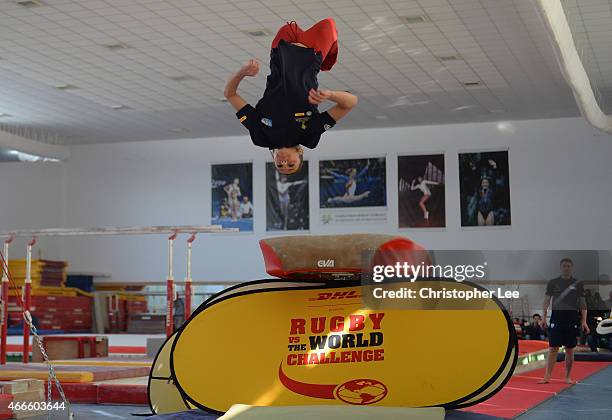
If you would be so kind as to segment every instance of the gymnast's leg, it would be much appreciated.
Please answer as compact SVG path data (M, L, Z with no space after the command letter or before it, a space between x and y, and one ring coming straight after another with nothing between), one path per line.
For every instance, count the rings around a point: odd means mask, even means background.
M305 31L300 28L295 21L290 22L282 26L278 31L271 44L271 48L276 48L281 39L297 46L312 48L317 52L321 53L322 57L321 71L326 71L331 69L337 60L337 41L338 37L335 22L332 18L326 18Z
M298 36L298 42L312 48L317 52L321 53L323 61L321 67L321 71L327 71L331 69L337 60L338 49L337 44L338 36L335 21L331 18L327 18L320 21L307 30L302 32Z
M369 196L371 192L370 191L366 191L362 193L357 195L347 195L340 197L334 197L333 200L334 201L345 203L351 203L362 200L363 199Z
M299 35L303 33L303 31L294 20L285 24L278 30L276 35L272 42L271 47L272 49L276 48L281 40L285 40L286 42L306 47L304 45L298 43L298 39Z

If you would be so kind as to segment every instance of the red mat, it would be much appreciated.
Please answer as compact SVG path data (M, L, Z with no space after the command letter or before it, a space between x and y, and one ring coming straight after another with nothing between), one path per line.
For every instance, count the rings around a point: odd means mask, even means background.
M109 353L134 354L146 354L146 347L142 346L109 346ZM7 353L23 353L23 344L7 344Z
M538 369L521 375L513 376L501 391L485 402L462 410L472 412L511 419L525 412L571 386L564 383L565 371L565 362L559 362L555 365L551 381L547 384L536 384L544 376L544 369ZM612 364L603 362L574 362L572 377L575 381L580 381Z
M148 394L147 385L114 384L94 383L63 383L62 387L66 397L71 403L106 404L148 405ZM60 398L59 394L56 387L52 385L52 397L56 399Z

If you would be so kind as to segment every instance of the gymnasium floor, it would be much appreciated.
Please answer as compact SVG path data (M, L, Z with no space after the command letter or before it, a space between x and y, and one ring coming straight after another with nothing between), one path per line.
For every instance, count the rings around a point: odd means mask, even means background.
M510 418L522 420L543 420L553 418L563 420L573 420L587 418L591 420L609 420L612 415L612 401L610 397L612 390L612 363L582 380L576 385L566 388L557 393L551 392L551 396L547 399L523 413L515 416L497 416L468 411L449 411L446 415L446 420L498 420ZM132 414L143 414L149 412L148 407L140 406L114 406L104 405L74 404L75 418L98 419L119 419L138 418ZM151 418L162 420L177 420L181 419L213 420L219 417L199 411L193 411L189 413L182 413L171 415L155 416ZM55 414L52 419L58 419L65 418ZM530 392L537 393L538 389L532 389ZM545 389L538 392L547 392ZM47 417L41 416L41 420ZM560 362L559 366L563 367Z
M612 365L608 365L608 367L596 373L575 385L567 389L524 414L516 417L521 420L543 420L553 418L561 420L579 419L586 418L590 420L608 420L612 418Z

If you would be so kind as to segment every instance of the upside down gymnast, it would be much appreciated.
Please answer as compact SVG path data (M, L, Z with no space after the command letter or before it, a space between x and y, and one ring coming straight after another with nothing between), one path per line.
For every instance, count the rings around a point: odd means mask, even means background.
M248 129L254 145L270 149L277 170L284 174L291 174L300 170L303 163L303 147L314 149L318 144L322 133L331 128L341 119L348 114L357 103L357 97L349 92L319 89L317 77L319 71L329 71L336 62L338 50L337 41L338 37L334 19L328 18L317 23L304 32L294 20L280 28L271 44L270 71L263 96L254 107L241 97L237 92L237 88L244 77L255 77L259 71L259 63L253 58L228 80L224 92L225 96L235 109L237 118ZM326 111L320 113L317 106L328 99L336 104Z

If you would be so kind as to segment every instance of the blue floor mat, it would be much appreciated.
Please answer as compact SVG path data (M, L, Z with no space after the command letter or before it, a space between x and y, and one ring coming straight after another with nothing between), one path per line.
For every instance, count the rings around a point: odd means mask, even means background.
M220 416L208 413L201 410L191 410L187 411L178 413L159 415L155 416L147 417L146 418L157 420L215 420Z
M482 414L465 411L451 410L446 412L445 420L504 420L503 418Z

